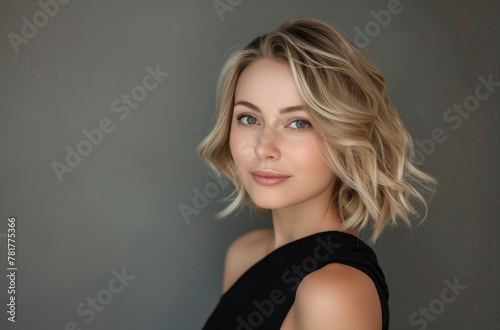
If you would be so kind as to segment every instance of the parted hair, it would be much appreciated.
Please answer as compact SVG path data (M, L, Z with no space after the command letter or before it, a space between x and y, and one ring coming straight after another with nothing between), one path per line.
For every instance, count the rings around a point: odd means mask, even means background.
M289 63L297 87L322 152L322 157L337 176L330 202L334 204L344 230L355 230L368 229L370 233L369 242L374 244L387 224L395 225L399 216L411 229L413 216L419 216L421 208L413 206L416 202L425 208L424 222L428 212L426 192L434 193L439 185L436 179L420 170L410 161L415 158L413 140L390 100L385 77L361 49L332 26L319 20L306 18L294 18L285 22L276 30L259 36L241 49L237 49L229 54L221 70L217 86L215 126L197 147L197 155L220 177L222 172L232 181L236 188L231 195L223 199L232 202L215 216L220 220L237 209L248 206L260 217L270 215L272 210L261 208L254 203L239 179L229 145L235 90L239 75L249 64L262 59L271 59Z

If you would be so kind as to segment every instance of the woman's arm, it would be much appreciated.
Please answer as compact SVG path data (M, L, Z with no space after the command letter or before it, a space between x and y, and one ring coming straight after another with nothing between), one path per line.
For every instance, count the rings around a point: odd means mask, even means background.
M331 263L305 277L297 289L295 304L294 322L296 330L322 330L326 329L353 330L380 330L382 326L382 313L380 299L375 285L370 277L360 270L340 263Z

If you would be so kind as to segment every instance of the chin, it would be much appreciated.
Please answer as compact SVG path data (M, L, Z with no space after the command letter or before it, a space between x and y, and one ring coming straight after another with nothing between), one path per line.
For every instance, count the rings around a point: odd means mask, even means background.
M243 185L254 203L254 204L261 208L268 209L278 209L286 207L292 204L289 193L286 193L287 189L284 190L283 187L269 187L261 186L254 182L248 182ZM253 180L251 177L249 180Z
M270 196L269 194L264 193L260 193L259 196L254 196L250 195L254 203L259 207L265 209L271 209L273 210L283 208L291 204L285 200L281 197Z

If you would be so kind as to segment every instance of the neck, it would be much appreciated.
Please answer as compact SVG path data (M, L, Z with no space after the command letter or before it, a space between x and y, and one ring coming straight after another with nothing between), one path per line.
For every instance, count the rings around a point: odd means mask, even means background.
M341 220L338 214L337 209L329 200L331 195L326 193L317 196L305 202L284 208L272 210L272 218L274 230L273 240L270 244L270 249L274 250L288 243L313 234L326 231L342 231L357 236L357 231L345 231L341 229ZM328 188L325 192L332 192Z

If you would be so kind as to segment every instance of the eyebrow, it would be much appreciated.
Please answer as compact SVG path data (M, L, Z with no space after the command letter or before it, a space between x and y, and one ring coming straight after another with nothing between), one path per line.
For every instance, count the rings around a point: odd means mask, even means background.
M290 112L299 111L305 111L305 108L301 105L296 105L294 106L290 106L279 110L280 115L281 114L285 114ZM234 107L237 105L243 105L260 113L262 113L261 109L255 105L247 101L241 100L237 101L233 106Z

